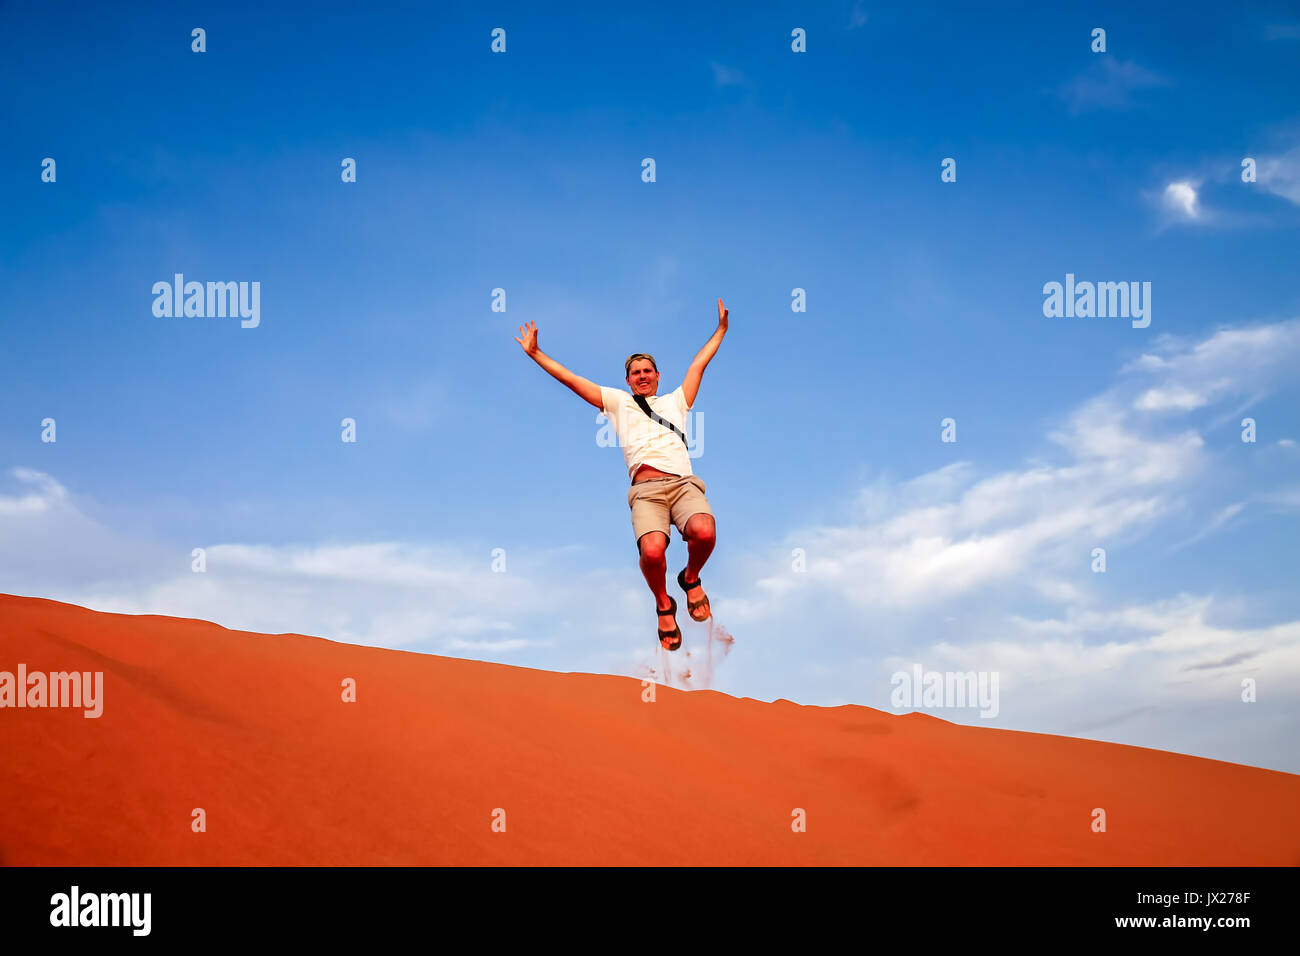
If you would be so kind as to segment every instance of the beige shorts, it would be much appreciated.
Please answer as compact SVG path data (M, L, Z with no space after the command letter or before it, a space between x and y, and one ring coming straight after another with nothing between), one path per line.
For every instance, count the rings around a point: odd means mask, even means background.
M631 484L627 497L638 547L641 536L650 531L660 531L670 538L670 525L676 525L684 540L687 520L696 513L713 514L705 495L706 486L698 476L689 475L669 478L657 478Z

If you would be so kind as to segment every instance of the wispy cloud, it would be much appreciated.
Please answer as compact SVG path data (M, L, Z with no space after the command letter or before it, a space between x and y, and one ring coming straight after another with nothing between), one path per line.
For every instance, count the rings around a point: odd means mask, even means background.
M383 413L399 427L413 431L422 431L431 428L436 422L449 416L453 401L451 391L445 382L438 379L426 379L404 387L392 388L380 399Z
M1247 508L1247 503L1243 501L1231 504L1223 508L1214 515L1204 527L1191 537L1176 544L1167 549L1166 553L1171 553L1196 543L1216 532Z
M572 626L569 608L584 607L583 634L617 632L631 589L604 570L536 573L557 564L557 555L512 548L507 558L518 567L508 573L493 572L488 555L449 546L420 546L395 541L282 545L219 543L203 545L206 570L192 571L191 548L138 540L129 530L114 531L89 518L65 487L50 475L31 469L12 469L9 476L26 489L0 494L0 577L8 591L40 595L109 612L164 614L210 620L231 628L273 633L303 633L351 643L493 656L554 645L555 635Z
M1260 157L1257 161L1257 181L1260 186L1269 192L1282 197L1293 203L1300 205L1300 145L1278 155Z
M1271 41L1282 40L1300 40L1300 23L1279 23L1266 25L1265 34L1266 39Z
M715 86L742 85L745 81L745 77L740 71L712 61L711 65L714 75Z
M972 462L958 462L902 483L877 482L864 490L856 506L857 524L790 531L788 539L808 554L806 574L759 574L744 613L754 619L764 618L800 591L807 602L816 591L832 591L859 608L916 607L997 584L1051 576L1100 541L1123 533L1144 531L1180 508L1179 496L1209 464L1200 433L1171 419L1236 396L1259 396L1281 382L1300 361L1300 319L1246 328L1223 328L1196 342L1164 335L1143 355L1122 367L1119 383L1081 404L1045 437L1059 448L1065 460L978 477Z
M13 496L0 495L0 516L10 515L14 516L39 514L58 507L67 501L67 490L50 476L30 468L13 468L11 474L19 481L34 487L26 493Z
M1248 396L1261 394L1289 377L1300 358L1300 318L1287 321L1243 327L1221 329L1198 341L1167 335L1160 337L1151 349L1123 367L1122 372L1137 372L1155 380L1153 385L1142 390L1135 399L1134 406L1137 410L1154 412L1196 409L1233 395Z
M468 651L478 653L501 653L520 650L531 647L543 647L552 646L553 642L549 641L533 641L521 639L510 639L498 641L468 641L456 639L447 643L447 649L457 651Z
M1278 489L1260 496L1260 501L1274 511L1294 513L1300 512L1300 485L1286 488Z
M1090 401L1070 416L1065 426L1048 435L1067 455L1065 463L1001 472L962 486L960 481L974 469L968 465L915 479L904 485L896 499L913 503L867 524L791 532L788 537L810 555L806 574L767 575L758 579L755 598L747 613L760 618L788 599L795 589L832 590L857 607L918 607L1073 562L1099 541L1151 524L1178 506L1168 491L1179 482L1198 473L1204 465L1203 442L1194 432L1184 432L1162 437L1145 433L1128 421L1122 402L1110 394Z
M854 4L850 14L849 29L857 29L862 27L867 23L868 17L867 13L863 5L860 1Z
M1211 531L1216 529L1240 513L1246 506L1245 502L1236 502L1224 508L1213 517L1208 527Z
M1300 619L1261 627L1230 627L1212 620L1227 611L1213 595L1180 594L1170 599L1128 602L1113 608L1070 607L1060 616L1009 615L1000 622L996 636L969 641L934 640L868 665L863 677L882 685L893 671L905 671L916 661L935 671L996 673L1000 680L1000 725L1039 729L1050 726L1058 733L1129 743L1296 771L1300 766L1283 737L1262 732L1258 706L1242 701L1242 681L1249 678L1277 690L1278 720L1291 723L1300 712ZM940 712L945 719L982 724L961 711Z
M1136 94L1143 91L1174 86L1173 81L1161 74L1141 66L1135 62L1121 60L1110 54L1094 54L1095 63L1059 88L1058 92L1072 112L1108 109L1127 109L1137 104Z

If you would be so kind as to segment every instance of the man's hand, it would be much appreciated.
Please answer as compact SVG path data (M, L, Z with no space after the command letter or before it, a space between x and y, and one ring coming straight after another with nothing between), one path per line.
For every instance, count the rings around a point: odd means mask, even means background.
M719 327L725 332L728 328L728 321L729 311L724 308L723 302L720 297L718 300L718 305Z
M530 357L534 357L538 351L538 334L535 322L530 322L520 328L521 337L515 337L515 340L519 342L524 350Z
M577 375L539 349L538 344L538 335L535 321L520 327L520 336L515 337L527 355L540 365L547 372L596 408L604 412L604 407L602 393L600 387L589 380Z

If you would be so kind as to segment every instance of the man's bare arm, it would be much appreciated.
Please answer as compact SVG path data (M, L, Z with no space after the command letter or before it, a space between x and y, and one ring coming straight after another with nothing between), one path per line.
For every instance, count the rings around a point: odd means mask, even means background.
M713 335L697 354L688 368L682 387L687 407L693 407L698 391L704 370L713 358L729 327L729 310L725 309L723 302L719 297L718 302L719 324Z
M520 328L521 335L516 338L526 353L550 374L585 400L603 411L603 400L600 387L589 380L573 372L541 351L537 342L537 329L534 321Z

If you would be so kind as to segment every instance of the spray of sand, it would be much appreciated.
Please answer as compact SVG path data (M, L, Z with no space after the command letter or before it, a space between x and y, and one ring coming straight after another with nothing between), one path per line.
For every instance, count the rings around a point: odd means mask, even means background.
M658 646L655 656L638 664L634 672L638 678L688 690L710 689L717 669L730 652L735 638L711 617L707 621L707 637L702 647L692 643L695 630L683 631L684 645L673 653Z

